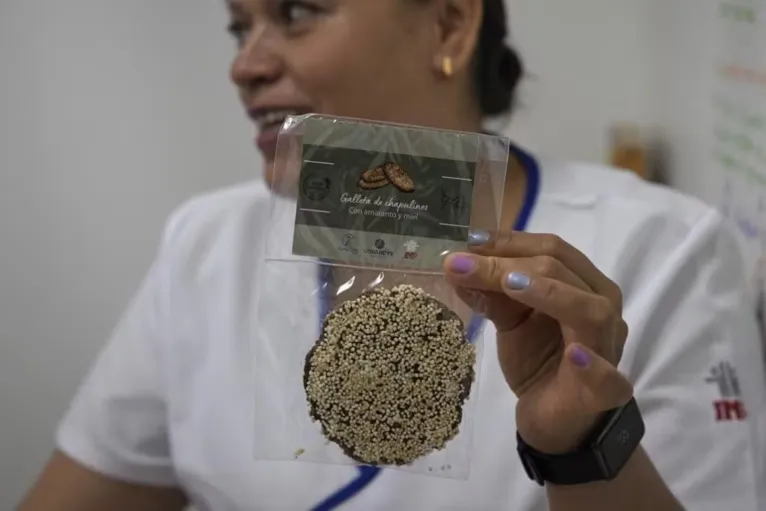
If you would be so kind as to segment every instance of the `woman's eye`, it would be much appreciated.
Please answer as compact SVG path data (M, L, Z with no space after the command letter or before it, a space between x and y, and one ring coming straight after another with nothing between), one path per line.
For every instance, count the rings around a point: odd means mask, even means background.
M239 46L242 46L247 37L247 34L250 28L244 23L235 21L235 22L230 23L227 29L230 34L235 40Z
M279 3L279 15L282 22L288 25L309 21L319 13L319 9L317 6L305 1L293 0L285 0Z

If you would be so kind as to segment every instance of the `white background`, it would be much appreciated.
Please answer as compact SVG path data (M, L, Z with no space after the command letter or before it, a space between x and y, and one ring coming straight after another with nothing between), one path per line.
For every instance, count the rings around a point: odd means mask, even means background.
M163 220L175 205L192 194L258 176L258 156L251 146L252 131L240 111L226 77L233 46L224 35L225 14L220 0L1 0L0 5L0 509L12 509L51 452L54 426L151 260ZM671 143L674 183L714 201L716 180L707 178L706 161L698 156L704 142L707 7L713 0L510 0L514 38L530 70L511 130L517 141L541 153L581 160L604 160L607 126L614 121L634 121L661 129Z

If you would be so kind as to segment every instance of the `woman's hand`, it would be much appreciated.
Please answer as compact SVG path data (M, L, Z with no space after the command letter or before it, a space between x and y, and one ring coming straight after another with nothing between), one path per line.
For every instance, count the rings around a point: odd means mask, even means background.
M497 349L500 364L507 383L518 398L516 413L519 433L526 442L540 451L552 454L567 452L578 447L603 412L625 404L632 396L632 385L616 370L629 329L622 318L622 295L618 286L604 275L577 249L553 235L513 232L509 237L493 239L484 233L472 234L472 253L451 254L445 261L447 279L466 303L493 322L497 329Z

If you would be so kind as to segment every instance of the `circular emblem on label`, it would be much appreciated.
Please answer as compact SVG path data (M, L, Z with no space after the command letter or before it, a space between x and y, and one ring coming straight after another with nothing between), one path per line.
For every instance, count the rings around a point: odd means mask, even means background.
M320 201L325 199L329 194L331 182L329 178L311 173L310 173L302 180L302 192L305 197L313 201Z
M380 250L384 248L385 247L385 243L384 240L380 239L377 239L374 243L375 248L379 249Z
M342 241L343 246L344 246L348 247L354 239L354 236L351 234L347 234L343 236Z

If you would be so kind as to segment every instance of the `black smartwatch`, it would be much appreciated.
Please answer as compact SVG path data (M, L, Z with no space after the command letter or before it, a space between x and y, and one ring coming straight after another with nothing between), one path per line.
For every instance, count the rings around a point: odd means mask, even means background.
M639 445L646 430L637 404L634 398L624 406L608 411L596 426L580 448L570 453L554 455L542 453L527 445L517 432L517 449L527 475L541 486L547 483L558 485L576 485L599 481L611 480L616 477Z

